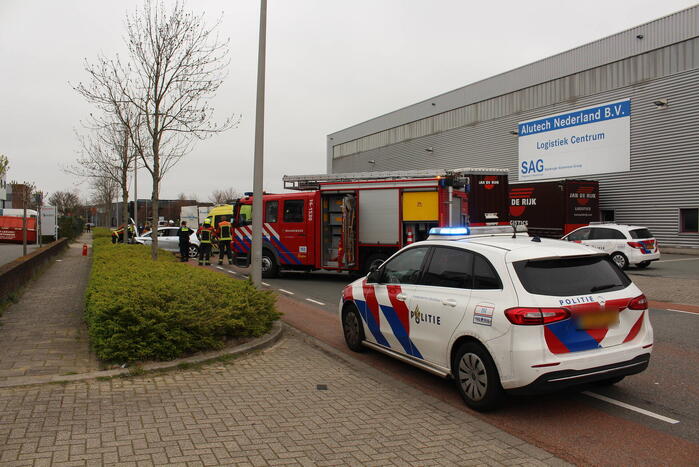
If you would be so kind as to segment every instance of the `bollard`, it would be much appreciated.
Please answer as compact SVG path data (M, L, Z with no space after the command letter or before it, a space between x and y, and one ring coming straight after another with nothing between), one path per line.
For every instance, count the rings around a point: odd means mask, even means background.
M87 256L88 248L87 244L85 243L84 242L82 249L82 256Z

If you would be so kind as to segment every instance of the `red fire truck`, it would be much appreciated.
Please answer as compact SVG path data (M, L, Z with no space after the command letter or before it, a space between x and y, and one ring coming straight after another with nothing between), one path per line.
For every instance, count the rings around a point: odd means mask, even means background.
M466 169L453 170L427 170L392 172L373 172L283 177L285 188L295 191L281 194L265 194L263 198L263 229L264 241L262 267L264 277L275 277L280 269L349 271L354 274L364 274L374 262L384 260L405 245L426 238L431 227L457 225L488 225L507 224L507 188L508 178L506 169ZM249 265L252 231L252 195L236 201L234 212L234 238L232 244L237 264Z

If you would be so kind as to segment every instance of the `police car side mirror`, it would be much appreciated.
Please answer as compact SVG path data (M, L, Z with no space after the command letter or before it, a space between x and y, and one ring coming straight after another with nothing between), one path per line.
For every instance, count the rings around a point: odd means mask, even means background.
M379 269L382 264L382 262L375 262L370 266L369 270L369 274L367 276L367 281L370 282L374 283L378 283L381 277L381 272Z

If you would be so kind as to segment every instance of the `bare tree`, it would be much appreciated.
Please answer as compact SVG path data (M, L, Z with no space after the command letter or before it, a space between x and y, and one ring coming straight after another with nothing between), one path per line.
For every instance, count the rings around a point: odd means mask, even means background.
M232 188L226 189L215 189L209 197L209 201L215 204L225 204L231 202L231 201L241 197L239 192Z
M192 149L196 141L235 126L240 118L229 118L218 126L213 120L213 109L208 102L222 85L228 63L228 40L221 41L215 33L220 20L212 27L206 26L203 16L186 11L180 2L175 2L169 10L164 4L146 0L142 11L126 15L126 44L128 51L128 61L123 61L118 55L113 60L100 56L95 64L86 63L86 70L90 77L89 83L76 85L75 90L107 113L112 113L125 125L130 125L129 138L140 159L151 175L153 220L157 221L160 184L168 171ZM157 237L153 237L151 257L157 259Z
M130 115L124 114L128 124L123 124L119 121L108 121L112 115L102 116L91 115L89 122L86 127L91 130L89 134L77 134L81 147L80 155L75 164L66 169L67 172L83 177L94 178L109 178L121 189L122 199L122 210L121 217L124 223L128 223L129 174L136 164L136 152L131 145L129 133L135 125ZM126 241L128 241L128 229L125 229Z
M4 155L0 153L0 178L4 177L8 171L9 167L9 162L8 158Z
M55 191L48 199L48 201L51 205L56 207L58 212L61 216L68 216L72 215L82 207L78 192L66 190L67 191Z
M117 196L118 190L118 186L112 179L105 177L92 179L91 194L92 192L92 202L97 205L102 207L106 215L103 220L103 226L108 227L111 225L111 220L112 202Z

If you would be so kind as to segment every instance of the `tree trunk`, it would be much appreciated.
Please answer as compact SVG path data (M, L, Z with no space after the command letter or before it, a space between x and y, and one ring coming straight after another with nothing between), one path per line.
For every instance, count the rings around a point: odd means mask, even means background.
M124 130L124 139L122 159L121 181L122 193L122 218L125 225L123 237L124 239L124 244L128 244L129 234L128 192L128 176L129 160L128 156L129 146L129 136L128 131Z
M122 177L122 218L125 225L124 236L124 244L128 244L129 235L128 228L129 224L128 201L128 193L126 177L124 172L124 174Z
M151 245L151 257L153 261L157 260L158 256L158 236L159 206L158 207L159 199L159 181L157 177L153 177L153 187L151 200L152 206L152 232L151 236L152 240Z
M159 184L161 179L159 153L159 137L155 131L154 133L152 145L153 167L152 173L153 185L151 202L152 200L152 217L154 226L153 230L156 235L151 234L152 240L151 258L155 261L158 257L158 242L157 231L159 216ZM158 129L158 106L156 102L155 113L155 128Z

